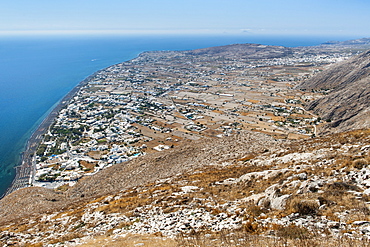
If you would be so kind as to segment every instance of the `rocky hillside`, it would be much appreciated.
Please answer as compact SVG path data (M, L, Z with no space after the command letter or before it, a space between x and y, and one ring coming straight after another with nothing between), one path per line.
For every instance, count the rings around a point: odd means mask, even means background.
M67 246L79 244L86 246L99 246L108 242L115 246L243 246L252 243L257 246L318 246L323 243L327 246L368 246L370 242L362 237L370 236L370 212L368 206L370 198L370 130L360 130L330 136L299 141L285 142L275 141L261 134L243 133L226 138L191 143L183 147L176 148L167 153L144 157L129 164L116 166L92 178L81 181L79 185L64 192L48 192L41 189L23 189L12 194L1 201L0 208L2 223L0 229L0 242L5 246L13 245L32 246ZM131 180L125 179L126 168L130 170ZM143 177L153 172L159 179ZM103 183L100 176L107 176ZM69 205L64 204L65 200L69 200Z
M307 90L326 91L327 95L310 103L306 108L319 116L329 123L320 130L323 132L334 132L347 131L353 129L370 128L370 50L359 55L341 63L333 65L309 80L300 85L300 89Z
M280 141L275 140L267 135L246 132L241 134L220 139L216 138L203 139L198 141L191 142L175 148L166 152L157 153L138 158L128 163L118 164L100 172L93 176L80 180L78 184L70 189L65 188L55 191L37 187L21 189L11 194L0 201L0 224L6 222L15 220L33 215L39 215L44 213L87 201L101 196L119 192L124 189L153 182L159 179L174 176L185 172L189 172L207 165L215 165L226 164L230 161L257 153L263 152L268 149L275 150L280 145Z

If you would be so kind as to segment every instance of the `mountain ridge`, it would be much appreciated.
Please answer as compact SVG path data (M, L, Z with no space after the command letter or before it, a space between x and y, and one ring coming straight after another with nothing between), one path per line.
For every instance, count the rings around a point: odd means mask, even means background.
M306 107L307 110L312 111L330 123L322 127L321 133L325 133L333 131L337 132L370 127L370 110L369 106L370 98L370 51L367 51L346 61L331 66L314 77L302 83L298 88L305 90L327 91L328 93L322 97L309 103Z

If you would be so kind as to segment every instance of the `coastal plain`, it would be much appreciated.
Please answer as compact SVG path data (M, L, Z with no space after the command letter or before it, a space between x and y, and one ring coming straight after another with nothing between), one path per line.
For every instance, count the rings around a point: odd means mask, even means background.
M68 103L59 113L54 122L44 134L43 139L32 159L34 170L29 179L29 185L53 188L73 186L81 177L90 176L107 167L153 152L158 152L175 147L185 140L197 140L204 137L219 138L245 130L265 133L280 139L294 139L309 138L316 135L317 126L325 122L319 117L306 111L302 105L321 96L323 92L304 92L293 89L296 85L309 78L330 64L347 59L353 54L343 49L298 49L251 44L245 44L188 51L171 51L145 52L135 59L108 67L88 79L74 95Z
M370 150L369 129L355 129L349 132L340 132L338 126L349 121L334 114L317 115L307 109L321 100L331 98L336 89L319 86L303 90L301 86L314 84L319 77L321 82L333 75L332 71L341 70L345 78L368 78L367 65L370 61L369 40L361 40L310 47L291 48L253 44L240 44L187 51L170 51L144 52L134 59L111 66L96 73L84 81L70 93L36 131L37 141L30 141L21 168L26 167L19 181L28 188L14 187L0 202L0 242L6 246L100 246L103 242L115 246L249 246L316 246L324 243L328 246L368 246L370 233L369 191L370 187ZM347 64L363 64L363 69L345 71ZM366 101L368 94L364 91L356 98ZM366 119L367 107L357 109ZM356 80L342 82L351 88ZM329 129L340 133L321 135Z

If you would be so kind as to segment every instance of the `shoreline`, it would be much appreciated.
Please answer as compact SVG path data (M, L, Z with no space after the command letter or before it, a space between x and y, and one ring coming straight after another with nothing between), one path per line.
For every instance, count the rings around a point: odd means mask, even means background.
M33 181L36 171L36 164L34 159L34 155L44 135L54 121L58 115L61 109L68 105L70 101L80 89L84 86L93 78L98 74L103 71L112 66L122 63L123 62L119 62L108 66L102 69L96 71L81 81L73 88L63 97L43 120L33 132L27 140L25 150L19 154L21 157L19 162L17 166L13 167L16 171L16 174L12 181L12 182L3 194L0 194L0 200L15 191L19 189L29 187ZM147 51L138 53L138 55L131 59L127 60L127 62L140 56Z
M20 160L17 166L13 167L16 169L16 174L12 182L5 192L4 194L0 195L0 200L6 196L19 189L27 187L30 187L30 183L32 183L35 173L36 168L36 164L34 159L34 155L44 135L54 121L58 115L60 110L69 104L69 102L81 88L100 72L107 68L105 68L95 72L80 82L64 96L43 120L38 126L32 133L28 139L24 151L20 154L21 156Z

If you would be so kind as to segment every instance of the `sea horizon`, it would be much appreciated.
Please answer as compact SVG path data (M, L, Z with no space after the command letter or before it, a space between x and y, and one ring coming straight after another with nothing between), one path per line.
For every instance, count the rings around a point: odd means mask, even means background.
M2 89L0 95L0 195L4 193L11 183L15 175L15 167L19 162L28 139L32 133L47 115L65 95L87 77L97 71L118 63L126 61L134 58L144 51L163 50L188 50L240 43L257 43L267 45L275 45L291 47L304 46L312 46L333 40L341 41L364 37L339 37L329 36L325 37L295 36L257 36L245 35L219 36L209 35L205 36L197 35L127 35L123 36L0 36L0 72L1 70L0 85Z

